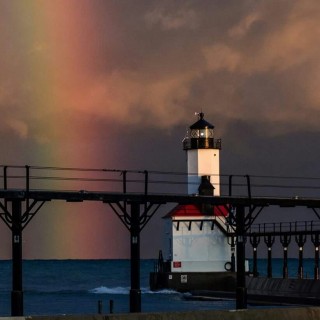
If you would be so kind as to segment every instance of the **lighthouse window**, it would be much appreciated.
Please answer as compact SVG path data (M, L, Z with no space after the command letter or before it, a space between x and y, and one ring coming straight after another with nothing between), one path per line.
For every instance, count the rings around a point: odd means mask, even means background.
M195 129L191 130L190 134L191 138L213 138L213 129L203 128L205 129Z
M199 134L198 130L191 130L191 137L194 138L198 138Z
M198 130L200 131L200 137L207 138L212 138L213 136L213 130L211 129L205 128L207 129L202 129Z

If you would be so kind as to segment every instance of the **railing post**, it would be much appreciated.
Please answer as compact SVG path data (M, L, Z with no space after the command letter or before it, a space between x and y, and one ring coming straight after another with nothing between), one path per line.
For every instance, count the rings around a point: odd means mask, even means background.
M149 175L147 170L145 170L144 173L145 177L144 186L144 191L145 197L148 193L148 185Z
M122 170L123 182L122 180L123 188L123 193L126 194L127 190L127 172L125 169L123 172ZM127 202L128 201L124 200L124 212L128 212L126 211L127 209Z
M250 200L251 198L251 186L250 177L249 175L245 175L247 182L248 197Z
M26 210L29 210L29 199L30 183L30 166L26 165L25 164L26 172Z
M123 178L122 182L123 186L123 193L126 194L127 190L127 186L126 181L127 183L126 179L127 175L127 171L125 170L123 170L122 173Z
M6 166L4 166L3 169L3 174L4 182L3 184L4 190L7 190L8 186L7 175L7 171L8 167ZM5 201L5 207L7 210L7 205L8 201L7 199L3 200Z
M146 198L148 194L148 186L149 178L149 174L147 170L145 170L144 173L144 194ZM144 206L144 213L148 212L147 211L147 201L145 201Z
M8 185L7 182L7 171L8 167L6 166L4 166L3 169L3 175L4 181L3 186L6 191Z
M229 175L229 196L232 196L232 183L233 175Z

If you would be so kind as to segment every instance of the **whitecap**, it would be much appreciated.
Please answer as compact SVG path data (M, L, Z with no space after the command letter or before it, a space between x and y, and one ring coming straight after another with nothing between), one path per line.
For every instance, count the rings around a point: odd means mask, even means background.
M148 288L141 288L142 295L143 294L180 294L176 291L168 289L164 289L155 291L152 291Z
M89 290L90 293L99 294L129 294L129 290L131 290L127 287L106 287L103 286L99 287Z
M97 294L125 294L123 295L131 293L130 292L130 288L128 287L108 287L102 286L100 287L99 287L89 290L90 293ZM179 293L173 290L165 289L156 291L152 291L148 288L141 288L141 293L144 294L177 294Z

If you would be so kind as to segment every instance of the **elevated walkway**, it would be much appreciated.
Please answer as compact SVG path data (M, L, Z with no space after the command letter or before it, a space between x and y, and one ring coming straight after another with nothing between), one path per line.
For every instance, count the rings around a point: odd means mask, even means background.
M316 216L316 220L320 220L320 204L318 179L308 179L308 185L301 185L301 178L295 178L297 185L290 177L290 185L283 185L267 184L262 181L251 184L251 178L265 180L266 177L254 177L245 176L246 184L233 184L233 178L242 177L233 175L223 177L229 179L229 191L228 196L214 196L181 194L184 176L179 173L167 173L159 172L104 169L68 168L29 166L1 166L0 183L2 182L0 189L0 218L7 225L11 232L12 245L12 275L13 283L11 295L12 315L18 316L23 315L22 257L23 249L22 235L25 228L46 203L60 200L71 202L96 201L107 205L119 218L130 233L131 273L130 312L140 312L141 306L140 273L139 267L140 261L140 233L162 204L170 204L224 207L228 211L229 225L235 226L234 232L228 234L236 239L237 271L237 309L246 309L245 294L246 290L245 271L245 240L253 223L263 209L270 206L285 207L303 207L311 209ZM312 230L306 232L297 230L296 235L309 234L313 236L315 248L319 249L320 230ZM262 195L252 194L251 187L277 190L277 194L265 191ZM276 235L274 229L271 234L263 234L272 240L272 236ZM287 177L267 177L282 180ZM278 192L278 188L282 190L291 192ZM256 289L263 284L255 284ZM299 318L308 319L300 314ZM200 314L195 312L194 318ZM64 188L60 189L62 181ZM242 187L246 192L241 192ZM294 188L294 196L291 195Z

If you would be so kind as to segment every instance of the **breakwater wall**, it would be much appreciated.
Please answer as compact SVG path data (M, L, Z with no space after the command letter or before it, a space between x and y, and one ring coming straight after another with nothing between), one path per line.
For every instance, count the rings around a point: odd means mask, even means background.
M320 298L320 281L311 279L294 279L262 278L246 277L246 283L247 287L250 294L258 295L264 293L262 294L273 296L279 296L302 297L309 297Z
M51 316L17 317L0 317L0 320L79 320L156 320L205 320L209 319L222 320L272 320L276 319L289 320L311 320L320 319L320 307L306 307L304 308L284 308L262 309L230 310L203 311L181 312L142 313L119 314L105 315L69 315Z

